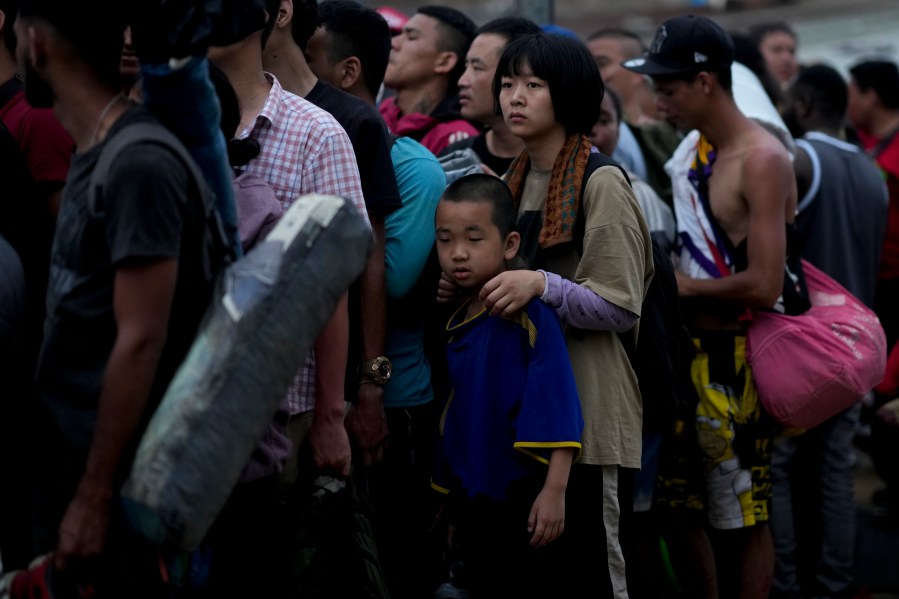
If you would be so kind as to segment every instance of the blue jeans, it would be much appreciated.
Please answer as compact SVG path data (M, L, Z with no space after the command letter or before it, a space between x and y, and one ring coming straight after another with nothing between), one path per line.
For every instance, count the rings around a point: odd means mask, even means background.
M808 541L798 537L794 514L811 509L815 514L815 530L820 530L820 538L815 547L814 586L811 597L829 597L845 592L852 584L854 577L854 555L856 531L856 508L853 489L853 469L855 462L853 439L857 429L861 410L861 402L799 436L777 439L772 460L773 506L770 522L776 557L774 590L783 593L799 593L802 584L798 558L800 545ZM813 490L813 505L798 506L793 492L798 488ZM804 484L811 479L813 485L798 487L794 484L800 477ZM809 471L804 465L815 466L815 471ZM804 533L809 527L799 527Z

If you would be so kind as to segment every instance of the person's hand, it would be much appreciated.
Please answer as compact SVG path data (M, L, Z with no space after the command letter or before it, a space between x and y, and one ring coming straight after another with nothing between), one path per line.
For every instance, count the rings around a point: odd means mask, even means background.
M383 387L373 383L364 383L359 385L357 399L347 418L347 425L359 450L362 465L366 466L379 462L383 459L384 446L387 438L388 432L387 422L383 404Z
M457 299L459 291L458 285L453 281L442 271L438 283L436 301L439 303L451 303Z
M558 538L564 532L565 516L565 492L544 487L534 502L528 518L528 531L533 533L530 544L535 547L543 547Z
M308 438L313 460L314 466L319 473L326 474L332 474L342 479L346 479L350 475L351 457L351 449L348 435L344 422L343 414L327 414L322 410L316 409L308 434Z
M491 316L501 315L508 316L523 307L533 298L542 296L545 286L545 279L543 274L539 272L526 270L514 270L501 273L486 283L480 293L480 297Z
M87 494L78 492L69 505L60 524L58 544L53 556L53 564L56 569L65 572L77 572L84 569L92 559L98 557L105 547L109 523L109 503L111 494Z

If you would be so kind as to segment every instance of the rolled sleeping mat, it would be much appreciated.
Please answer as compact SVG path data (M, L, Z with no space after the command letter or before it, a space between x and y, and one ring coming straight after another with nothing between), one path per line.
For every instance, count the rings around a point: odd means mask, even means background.
M224 272L190 351L177 372L141 438L130 473L121 492L124 511L130 524L141 536L162 547L191 551L197 547L224 505L267 425L271 422L292 381L345 292L363 270L372 244L371 230L348 201L334 196L309 195L298 198L263 241Z

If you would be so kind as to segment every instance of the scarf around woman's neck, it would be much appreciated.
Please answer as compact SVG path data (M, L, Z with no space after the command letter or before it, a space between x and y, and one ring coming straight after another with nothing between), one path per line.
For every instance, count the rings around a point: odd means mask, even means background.
M575 226L581 200L581 192L586 166L593 146L586 136L575 134L568 137L556 158L552 169L544 206L544 221L538 240L540 246L544 249L561 243L573 241ZM530 159L526 150L514 159L509 168L506 179L517 208L520 204L525 180L530 168Z

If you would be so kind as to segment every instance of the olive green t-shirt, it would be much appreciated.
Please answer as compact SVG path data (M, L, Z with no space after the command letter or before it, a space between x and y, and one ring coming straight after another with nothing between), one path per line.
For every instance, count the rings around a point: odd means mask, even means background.
M615 166L604 166L593 172L588 181L582 201L585 225L582 256L578 255L573 243L568 245L570 249L545 256L543 267L593 291L608 301L638 315L653 273L651 238L634 193L621 171ZM619 465L630 468L639 468L641 464L642 406L637 378L617 334L610 331L591 331L569 328L566 337L585 422L579 463L598 465ZM542 213L551 173L532 168L525 181L519 212L519 222L529 213ZM636 340L637 326L627 333Z

